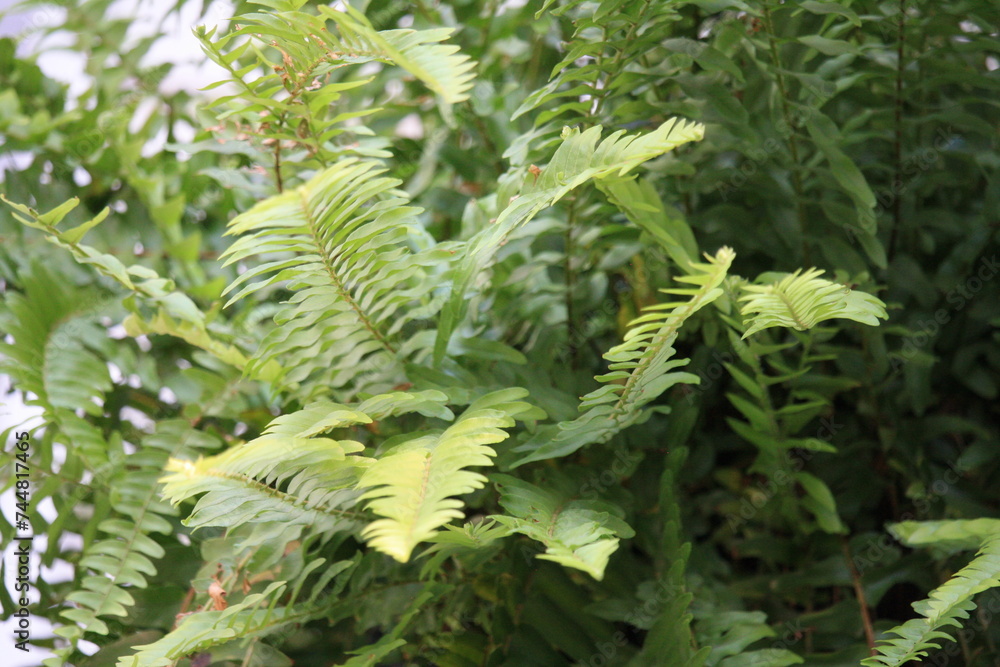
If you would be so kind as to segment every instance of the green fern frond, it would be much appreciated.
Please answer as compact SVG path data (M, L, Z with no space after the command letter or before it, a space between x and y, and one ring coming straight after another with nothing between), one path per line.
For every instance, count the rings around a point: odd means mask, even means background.
M275 319L279 326L267 335L248 367L248 373L285 355L298 359L282 379L286 384L336 389L352 384L356 387L379 383L390 386L403 382L397 363L428 345L401 332L407 324L431 316L439 306L430 295L435 286L425 268L445 262L449 254L444 248L415 253L405 246L408 228L414 226L419 212L395 191L400 181L380 175L385 171L372 161L348 158L314 176L308 183L264 201L230 221L228 234L241 236L223 255L227 265L259 257L266 260L241 274L224 292L228 294L241 287L228 304L286 281L295 294Z
M809 329L826 320L837 318L849 319L872 326L878 326L878 318L887 319L884 303L876 297L818 277L824 272L814 268L803 272L797 271L767 285L743 284L742 289L748 293L739 299L746 302L741 312L752 317L744 338L766 328L781 326L803 331Z
M262 436L217 455L195 461L171 459L164 469L169 473L160 480L164 485L164 495L175 504L204 493L184 523L192 527L217 526L232 528L250 522L280 521L288 525L309 526L320 532L350 527L363 517L351 509L359 494L352 490L364 468L371 464L371 459L353 455L365 449L359 442L301 435L317 431L317 421L322 421L321 430L371 421L368 417L341 405L327 404L325 417L312 408L313 418L304 420L309 429L301 430L302 419L277 418Z
M688 297L687 301L676 301L659 304L646 309L646 313L633 321L624 341L603 356L610 362L610 373L595 378L604 384L582 398L580 409L587 411L578 418L540 429L537 434L513 451L528 453L511 465L516 467L532 461L565 456L588 444L606 441L619 431L641 420L644 415L642 408L678 382L697 383L698 377L677 370L689 360L672 358L675 353L673 344L682 325L696 312L722 295L720 287L736 254L729 247L722 247L714 257L707 255L708 263L690 263L690 274L676 279L694 287L664 289L664 293Z
M510 234L574 189L593 179L618 180L643 163L686 143L703 139L704 125L674 118L664 123L654 131L639 135L626 135L624 130L615 131L598 144L603 129L598 125L581 132L577 129L564 128L562 140L549 163L534 177L524 170L514 173L512 179L523 179L518 193L501 191L497 198L508 199L493 224L468 241L467 251L456 271L449 302L442 311L435 348L435 359L443 359L449 340L467 312L469 296L468 290L475 276L486 269Z
M537 557L586 572L597 580L601 580L610 557L617 549L620 538L630 538L635 534L621 517L621 511L614 505L597 501L571 499L573 494L565 490L542 488L508 475L499 474L491 476L501 493L500 504L509 515L495 515L490 517L513 532L520 533L543 544L547 550Z
M487 481L484 475L466 469L472 466L491 466L496 452L488 445L504 441L508 436L503 429L515 426L515 419L534 419L540 416L538 410L519 399L527 395L526 390L514 388L490 393L472 403L454 423L441 433L424 435L397 445L379 459L365 472L357 486L368 489L361 498L369 501L368 508L382 518L367 526L362 534L371 546L401 562L408 562L414 546L436 535L439 528L456 518L462 518L462 502L454 497L483 487Z
M47 241L69 252L79 264L92 266L99 273L113 280L133 294L141 304L152 309L156 314L148 319L141 315L137 305L131 305L132 313L123 321L128 335L161 334L177 337L208 352L225 363L242 371L248 360L239 349L218 339L209 332L207 318L190 297L174 289L173 281L160 276L153 270L140 265L127 266L118 258L81 242L85 234L106 218L109 208L103 211L92 219L68 230L61 231L56 226L79 205L79 199L73 198L48 213L41 214L23 205L12 203L0 194L0 199L25 216L13 214L21 223L44 232ZM259 368L255 377L265 381L272 381L281 370L272 362ZM75 374L75 378L91 376Z
M889 630L897 637L883 639L877 647L880 655L866 659L861 663L866 667L895 667L928 655L928 649L940 647L940 640L955 640L952 636L942 630L947 626L963 627L959 619L968 619L970 611L976 607L973 597L977 594L1000 585L1000 537L993 535L985 541L974 560L956 574L948 581L930 593L928 599L913 604L914 609L922 616Z
M155 562L164 556L164 548L150 537L150 533L173 534L173 526L165 517L177 516L177 509L160 500L157 479L169 457L217 447L218 442L206 434L191 429L186 421L161 421L155 433L145 438L140 449L126 458L110 482L111 507L117 516L102 521L97 529L108 536L90 545L83 554L79 567L98 574L84 575L77 589L67 596L67 601L78 604L77 608L65 610L61 616L81 626L61 629L61 636L78 640L84 631L108 635L109 628L99 617L108 615L127 616L127 608L135 603L128 588L146 588L148 578L157 572Z
M390 62L402 68L423 82L441 97L442 101L448 105L467 100L474 81L472 71L477 64L467 56L461 55L457 46L440 44L455 31L449 28L424 30L397 30L375 31L364 15L347 5L347 12L339 12L327 6L319 6L320 13L337 23L343 39L340 49L356 58L368 58Z

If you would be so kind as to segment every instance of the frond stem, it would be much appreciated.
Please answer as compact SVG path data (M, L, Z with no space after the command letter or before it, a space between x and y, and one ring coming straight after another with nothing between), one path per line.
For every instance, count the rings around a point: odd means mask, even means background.
M327 252L326 245L322 242L318 232L317 224L312 215L305 195L300 189L299 194L302 204L302 209L307 221L313 241L322 259L323 266L338 292L354 311L362 324L369 332L386 350L395 355L397 350L382 334L366 315L335 271L333 265L333 260Z

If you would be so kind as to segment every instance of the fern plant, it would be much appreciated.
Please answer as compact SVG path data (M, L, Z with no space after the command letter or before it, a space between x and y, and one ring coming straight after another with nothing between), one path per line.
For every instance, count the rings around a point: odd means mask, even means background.
M32 525L55 545L61 533L80 534L82 544L44 552L45 565L64 558L74 569L72 581L39 587L40 605L59 626L46 665L529 664L685 665L900 664L922 657L970 618L973 597L997 584L992 522L902 524L892 529L909 545L937 544L932 554L899 555L898 571L860 571L853 555L885 534L870 506L893 506L933 485L943 443L900 459L897 401L921 406L923 356L890 368L890 346L907 328L878 326L894 309L899 279L887 272L893 252L939 241L893 212L893 232L868 225L884 173L902 175L902 163L872 166L883 147L865 152L865 119L886 134L886 105L867 116L854 111L908 71L886 54L912 48L915 37L877 38L878 25L932 19L867 3L682 2L549 0L538 7L494 3L237 3L234 23L195 31L207 58L225 73L192 106L146 87L113 115L108 92L149 72L111 46L128 26L110 19L100 31L83 18L103 15L101 0L66 8L89 68L110 68L75 108L50 108L39 71L0 41L4 146L33 151L35 163L4 175L3 249L2 367L45 420L37 444ZM974 440L962 456L982 467L993 434L984 417L947 414L921 423L929 438ZM933 590L914 619L892 628L889 591L900 580ZM952 578L927 566L958 548L982 550ZM907 105L927 109L936 95L895 89L897 141ZM980 256L987 232L949 249L944 266ZM989 503L967 492L944 515L989 515ZM66 148L88 122L102 131L96 144ZM749 186L734 186L731 172L752 162ZM984 3L969 22L991 30ZM162 113L140 118L145 94Z

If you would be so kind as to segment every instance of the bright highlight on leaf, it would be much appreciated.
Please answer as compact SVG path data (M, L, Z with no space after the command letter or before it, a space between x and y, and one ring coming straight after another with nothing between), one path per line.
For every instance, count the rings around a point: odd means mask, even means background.
M748 293L739 299L745 302L741 312L752 317L743 338L747 337L763 329L779 326L791 328L802 331L809 329L824 321L837 318L848 319L872 326L877 326L879 318L888 319L884 303L876 297L818 277L824 272L814 268L803 272L797 271L776 282L766 285L745 284L741 288Z

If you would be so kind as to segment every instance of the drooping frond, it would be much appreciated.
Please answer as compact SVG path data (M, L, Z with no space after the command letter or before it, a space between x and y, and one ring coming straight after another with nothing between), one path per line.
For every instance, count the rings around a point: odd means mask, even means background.
M976 607L973 597L977 594L1000 585L1000 537L992 535L983 544L974 560L956 574L948 581L930 593L928 599L912 604L920 616L890 630L896 637L883 639L878 646L879 655L866 659L861 663L866 667L896 667L928 655L928 649L941 647L940 640L955 640L952 636L942 630L948 626L962 628L961 620L969 619L969 612Z
M353 54L353 59L366 58L390 62L404 69L437 93L445 104L454 104L468 99L474 77L472 73L476 63L460 53L458 46L442 44L455 30L448 28L424 30L397 30L375 31L363 14L347 5L346 12L339 12L327 6L320 6L319 10L325 16L335 22L340 30L342 39L340 43L328 43L327 47L345 54Z
M79 199L73 198L47 213L41 214L26 206L10 202L0 194L0 198L23 215L14 214L15 218L27 226L44 231L47 241L69 252L78 263L92 266L101 274L113 280L133 294L142 305L152 309L156 314L148 318L142 315L136 305L131 306L133 311L123 322L128 335L161 334L177 337L208 352L225 363L241 370L245 368L247 360L241 351L233 345L220 341L209 332L206 316L189 296L175 289L174 282L141 265L126 266L120 259L81 242L85 234L107 218L108 208L92 219L68 230L58 230L57 225L79 205ZM258 368L254 377L267 381L274 380L280 370L273 361ZM76 377L88 377L77 373Z
M475 62L460 53L457 46L442 43L455 31L450 28L376 31L365 16L348 5L344 11L321 5L319 17L290 7L285 11L249 14L239 17L240 28L211 43L215 30L199 33L208 56L230 72L230 77L250 95L228 98L222 101L250 99L239 111L287 111L297 107L310 126L324 117L331 102L357 83L330 83L322 78L335 69L347 65L379 61L395 65L412 74L440 97L443 112L447 115L451 105L467 100L473 84ZM273 64L241 61L255 41L278 48L282 56L262 77L256 69L258 64ZM324 126L317 122L309 133L317 142L316 149L342 131L338 122L370 112L338 116ZM290 96L273 97L286 91L291 92ZM263 99L271 100L269 105L260 105Z
M515 173L514 177L524 179L519 191L497 194L510 198L493 224L470 239L465 255L454 279L450 301L442 311L435 348L435 358L441 360L451 337L465 315L469 296L467 292L475 276L489 265L495 254L511 233L576 188L593 179L619 180L639 165L686 143L703 139L704 125L673 118L647 134L626 135L624 130L616 131L598 143L603 129L598 125L581 132L577 129L564 128L562 141L548 164L534 176L525 171Z
M797 271L767 285L743 285L743 290L750 293L740 298L746 302L742 309L742 314L753 316L743 338L763 329L780 326L803 330L809 329L823 321L836 318L850 319L867 325L878 326L878 318L887 319L884 303L871 295L819 277L824 271L813 268L803 272Z
M177 516L177 509L161 500L157 478L168 458L218 446L217 441L206 434L192 429L184 420L160 422L157 432L145 438L139 450L126 458L123 465L119 467L110 482L111 505L115 515L101 522L97 528L106 536L87 547L78 566L93 573L82 576L78 588L67 596L67 600L79 606L62 612L62 616L76 624L63 629L59 634L70 639L79 639L85 631L108 634L109 630L101 616L126 616L134 601L129 592L129 588L146 588L148 577L157 573L156 562L165 555L164 548L150 537L150 533L173 534L173 527L166 517Z
M359 442L314 436L326 430L371 422L367 415L342 405L325 403L276 419L260 437L217 455L195 461L171 459L166 466L167 475L162 479L165 496L175 504L204 493L184 523L192 527L217 526L232 528L246 523L275 521L326 531L352 527L363 517L352 509L359 494L352 489L365 469L373 461L355 454L365 449Z
M554 485L545 489L508 475L492 475L501 494L500 504L509 515L497 515L490 517L514 532L523 534L543 544L547 550L537 558L553 561L567 567L582 570L598 580L602 580L608 560L617 548L620 538L631 538L635 533L622 518L623 513L613 504L592 500L572 499L572 492Z
M627 218L643 230L664 249L678 267L685 271L689 263L698 256L697 245L691 228L679 213L665 206L652 183L646 179L640 178L634 180L614 181L604 184L599 184L599 188L607 195L609 200L624 213Z
M642 419L644 406L678 382L697 383L697 376L678 371L689 360L672 358L675 352L673 345L680 328L693 314L722 294L720 287L735 256L731 249L723 247L705 263L690 263L690 274L676 279L694 287L664 289L665 293L687 297L687 301L675 301L654 305L634 321L623 342L604 355L610 363L610 373L596 377L603 385L583 397L579 408L585 412L578 418L540 429L532 438L514 451L529 452L514 463L515 467L529 462L567 455L588 444L605 441L621 430Z
M407 324L431 316L438 307L430 295L435 286L426 267L443 263L449 253L441 248L414 254L406 245L408 232L415 224L419 209L410 207L395 189L401 182L385 176L376 162L348 158L319 173L306 184L266 200L230 221L227 234L241 235L223 255L227 265L256 258L264 259L241 275L226 289L226 294L242 287L228 303L283 282L295 293L275 319L279 326L266 335L247 372L287 355L298 359L282 379L288 386L304 385L329 390L352 384L355 388L382 382L391 386L402 382L397 362L427 346L419 337L407 337L402 331Z
M473 402L452 425L442 432L416 437L396 446L376 461L365 473L358 484L359 488L367 488L363 498L369 501L368 508L381 517L365 528L363 535L373 547L402 562L408 561L415 546L435 535L439 529L453 519L462 517L462 501L454 497L483 487L487 481L484 475L466 469L472 466L491 466L496 452L488 445L504 441L508 436L503 429L515 426L515 419L535 419L545 414L520 399L528 395L524 389L514 388L491 393Z

